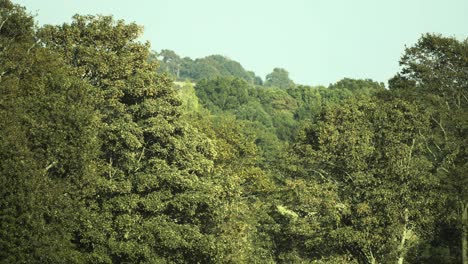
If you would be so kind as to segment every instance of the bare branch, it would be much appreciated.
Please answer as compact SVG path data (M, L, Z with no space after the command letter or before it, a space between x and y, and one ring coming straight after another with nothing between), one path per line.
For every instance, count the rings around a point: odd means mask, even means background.
M447 135L445 129L444 130L441 120L440 122L438 121L433 117L431 117L432 120L437 124L438 124L442 131L444 135L445 142L449 141L448 140Z
M55 161L53 162L47 166L46 167L44 170L44 174L46 174L48 171L49 170L57 164L57 162Z
M4 24L8 21L9 17L8 17L3 21L2 22L0 25L0 30L3 28Z
M40 41L40 39L39 39L32 45L31 46L27 51L27 54L30 54L30 52Z

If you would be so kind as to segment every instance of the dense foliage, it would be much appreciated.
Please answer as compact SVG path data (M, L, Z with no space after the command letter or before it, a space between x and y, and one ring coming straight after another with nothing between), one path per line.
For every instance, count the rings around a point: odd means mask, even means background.
M262 80L233 60L217 55L194 60L180 57L172 51L151 52L149 43L138 42L142 27L109 16L75 15L70 23L37 27L32 16L23 8L6 0L0 0L0 263L399 263L467 263L468 187L467 145L468 111L468 42L432 34L423 35L415 46L407 48L401 60L401 71L390 80L388 90L383 83L346 78L326 87L295 84L284 69L276 68Z
M254 72L245 70L241 64L224 56L218 55L213 55L202 58L199 58L194 60L188 57L182 58L173 51L171 50L161 50L159 53L153 52L150 57L151 60L158 60L160 64L159 72L165 72L177 80L184 80L197 81L208 78L219 77L236 77L244 80L250 83L258 85L262 85L263 82L261 77L256 76Z

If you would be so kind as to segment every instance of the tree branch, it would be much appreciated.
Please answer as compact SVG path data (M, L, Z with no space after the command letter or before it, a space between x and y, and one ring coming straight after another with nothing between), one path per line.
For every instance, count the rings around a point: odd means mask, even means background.
M449 141L448 140L447 135L445 129L444 130L441 120L440 122L438 121L433 117L431 117L432 120L437 124L438 124L442 131L444 135L445 142Z
M4 24L8 21L9 17L8 17L3 21L2 22L0 25L0 30L3 28Z

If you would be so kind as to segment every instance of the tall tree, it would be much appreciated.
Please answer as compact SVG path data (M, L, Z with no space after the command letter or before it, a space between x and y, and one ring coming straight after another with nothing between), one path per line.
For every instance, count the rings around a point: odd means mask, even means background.
M454 223L452 216L456 216L455 225L459 230L462 263L468 263L468 242L467 238L468 218L468 179L467 175L468 167L467 157L468 111L468 39L460 41L454 38L431 34L427 34L422 36L414 46L407 48L400 62L402 69L390 82L390 88L416 104L421 105L430 116L432 127L431 133L426 136L427 149L431 152L430 156L435 168L435 172L442 181L445 188L444 197L448 203L446 209L442 214L447 223Z
M94 191L86 193L84 199L88 205L88 211L81 219L75 242L82 252L87 254L88 262L98 263L145 262L210 262L215 253L215 238L207 232L212 210L218 205L215 197L217 189L207 175L214 165L210 158L214 153L209 140L190 126L180 120L179 102L169 79L156 73L156 64L148 62L149 44L138 43L137 39L141 32L139 26L105 16L80 16L76 15L71 23L58 26L46 26L40 30L40 36L45 46L62 54L65 60L75 67L75 74L93 86L95 94L102 100L96 107L102 117L99 138L102 142L98 176L89 183Z
M438 180L430 174L431 164L426 158L427 153L422 136L428 128L427 117L409 103L383 94L382 98L374 101L370 98L350 99L339 105L328 107L322 112L318 123L305 126L293 151L299 159L299 167L307 177L334 185L339 198L339 205L341 209L339 224L328 234L344 252L350 252L359 263L397 262L401 264L415 234L425 236L424 229L432 218L433 213L431 209L437 200L435 196Z

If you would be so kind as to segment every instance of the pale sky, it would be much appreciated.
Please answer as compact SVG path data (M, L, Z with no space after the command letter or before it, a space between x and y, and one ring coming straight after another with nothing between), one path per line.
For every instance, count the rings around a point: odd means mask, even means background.
M461 40L468 37L468 0L250 0L35 0L12 0L34 13L39 24L58 24L69 22L73 14L93 14L112 15L117 19L122 19L142 25L145 29L143 39L151 41L153 50L170 49L182 56L196 58L219 53L240 62L247 70L251 70L263 78L275 67L282 67L290 72L290 76L296 83L312 85L327 85L345 77L356 78L368 78L385 83L399 70L398 63L405 46L414 44L423 33L440 33L446 36L454 36Z

